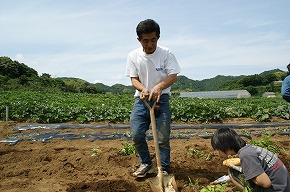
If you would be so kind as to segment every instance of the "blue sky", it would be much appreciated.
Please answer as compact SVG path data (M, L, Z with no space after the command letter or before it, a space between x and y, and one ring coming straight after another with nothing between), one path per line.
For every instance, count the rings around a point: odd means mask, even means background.
M131 84L129 78L124 76L127 56L130 51L140 46L135 31L137 24L142 20L149 18L156 20L162 29L159 44L170 48L175 55L181 67L180 75L184 75L193 80L201 80L211 78L220 75L230 75L234 76L258 74L264 71L278 68L286 71L286 66L290 61L290 0L187 0L173 1L155 0L151 1L129 0L11 0L0 0L0 56L7 56L37 70L39 74L47 73L54 77L77 77L92 83L100 82L110 86L117 83L127 85Z

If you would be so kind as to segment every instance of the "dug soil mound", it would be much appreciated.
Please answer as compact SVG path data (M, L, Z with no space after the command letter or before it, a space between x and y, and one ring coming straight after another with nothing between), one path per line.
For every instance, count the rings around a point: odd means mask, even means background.
M21 191L42 192L59 192L63 191L72 192L150 192L151 188L148 182L148 178L157 176L154 174L149 175L145 178L137 179L132 176L133 171L139 166L138 158L135 154L124 156L120 154L120 149L124 148L124 143L132 143L126 136L129 130L126 126L117 129L107 128L100 128L96 129L89 126L88 127L76 128L71 127L64 129L20 129L16 130L14 128L22 124L14 122L0 122L0 192L17 192ZM202 187L209 185L211 182L227 173L227 168L222 165L222 161L217 152L213 151L210 145L210 136L214 131L216 127L202 128L195 127L193 130L189 127L172 130L171 149L171 154L172 170L180 192L200 191ZM284 149L279 156L285 164L289 171L290 168L290 142L288 134L289 129L288 126L269 126L256 128L254 126L243 128L237 127L237 131L242 135L244 135L246 140L250 137L258 140L265 132L265 130L270 131L272 135L271 139L281 146ZM156 162L153 142L150 138L148 141L153 162ZM225 191L236 191L230 182ZM45 139L36 136L42 135L44 132L47 137Z

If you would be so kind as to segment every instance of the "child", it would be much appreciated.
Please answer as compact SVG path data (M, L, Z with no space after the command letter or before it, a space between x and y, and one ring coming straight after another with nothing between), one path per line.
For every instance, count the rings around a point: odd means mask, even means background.
M226 159L230 157L237 156L240 158L242 171L245 178L248 184L242 183L243 187L249 184L253 191L276 192L290 192L290 181L289 174L285 166L279 158L274 154L266 149L256 146L248 144L231 128L221 128L216 130L216 131L211 139L211 144L214 150L218 150L221 157ZM236 180L232 182L236 185Z

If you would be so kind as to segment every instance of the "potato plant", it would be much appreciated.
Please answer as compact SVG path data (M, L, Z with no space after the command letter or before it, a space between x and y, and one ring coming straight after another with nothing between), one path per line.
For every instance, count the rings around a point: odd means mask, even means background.
M79 123L100 122L114 122L129 123L130 115L134 103L134 99L132 95L120 94L97 94L75 93L61 93L35 92L29 91L25 92L13 91L4 91L0 93L0 115L1 119L5 120L5 114L6 106L9 106L9 119L16 121L32 121L40 123L56 123L74 121ZM171 117L173 122L197 123L220 122L228 118L252 118L260 122L270 121L272 117L276 117L285 119L289 119L289 104L281 98L273 98L269 99L265 98L229 99L210 99L188 98L171 97L170 102L172 115Z
M203 188L202 188L200 192L225 192L225 188L226 189L228 184L226 182L225 184L209 185Z
M275 143L275 142L271 140L271 134L269 133L266 134L262 136L263 137L258 140L251 139L249 142L250 144L264 148L268 149L268 150L277 155L281 153L280 152L284 150L280 145Z
M136 151L134 145L130 143L126 142L122 143L122 145L123 147L119 149L118 150L118 154L122 156L128 156L136 153Z
M99 147L94 147L96 148L92 148L92 152L94 152L90 155L93 157L99 157L101 155L102 151Z

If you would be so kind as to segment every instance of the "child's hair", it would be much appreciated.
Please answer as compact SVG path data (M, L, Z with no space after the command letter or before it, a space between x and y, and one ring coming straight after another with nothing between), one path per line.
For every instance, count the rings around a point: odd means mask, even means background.
M219 150L225 153L229 150L234 150L237 154L239 150L246 145L246 142L237 134L238 133L231 128L224 127L226 128L218 128L211 139L211 144L213 149L215 150Z

